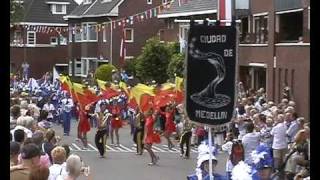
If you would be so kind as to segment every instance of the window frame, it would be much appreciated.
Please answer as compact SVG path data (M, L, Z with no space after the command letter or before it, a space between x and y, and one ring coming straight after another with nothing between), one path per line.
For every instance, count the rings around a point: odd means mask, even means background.
M82 31L82 25L81 24L77 24L76 26L75 24L75 33L74 38L75 36L74 41L75 42L82 42L82 33L83 29ZM77 33L78 29L77 31L78 28L79 26L79 31L81 31Z
M53 36L51 37L50 38L50 44L53 45L58 45L58 38L54 36ZM54 38L56 42L52 42L52 41Z
M59 39L59 45L67 45L67 40L68 42L67 37L64 37L64 36L60 34ZM62 40L65 39L64 44Z
M152 0L147 0L147 4L150 5L152 5Z
M124 28L125 34L126 36L127 34L126 32L127 30L131 30L131 40L127 40L127 36L126 37L125 42L126 43L133 43L134 41L134 29L132 28Z
M162 4L167 4L168 2L168 0L162 0Z
M97 23L95 22L83 22L85 23L81 23L81 30L82 28L81 37L81 42L98 42L98 35L97 28ZM96 26L95 28L96 38L95 40L90 40L91 36L90 38L89 27L89 26L93 26L91 25ZM86 39L84 39L84 32L86 32Z
M103 42L107 42L107 28L106 23L103 23L104 28L102 32L103 40Z
M52 4L51 6L51 10L52 14L67 14L66 9L67 9L67 5L65 4ZM62 7L61 11L62 10L61 12L57 12L57 5L61 5L61 9Z
M34 31L27 31L27 45L34 45L35 47L36 43L36 32ZM34 37L33 38L33 42L35 43L32 44L30 43L29 36L30 33L32 33Z
M253 20L253 27L252 32L255 36L255 41L251 43L254 44L268 44L269 42L269 13L268 12L264 13L254 14L253 17L252 22ZM258 34L261 35L262 31L261 27L260 26L259 28L259 32L257 33L256 28L257 26L256 21L257 19L259 23L259 27L262 23L260 22L261 20L262 19L267 19L266 27L263 28L267 28L263 30L267 30L267 34L266 36L268 40L264 40L264 42L261 42L257 43L257 36Z

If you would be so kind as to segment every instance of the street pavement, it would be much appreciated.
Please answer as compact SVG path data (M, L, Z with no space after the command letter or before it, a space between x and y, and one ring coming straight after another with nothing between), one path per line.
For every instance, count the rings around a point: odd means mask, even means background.
M106 158L99 158L99 154L94 142L94 136L96 131L93 127L88 134L88 150L83 150L82 142L76 141L77 135L77 121L73 120L72 121L70 136L63 136L63 130L62 126L55 125L54 127L56 134L62 138L60 144L67 144L70 146L71 152L80 156L86 165L90 166L90 171L94 180L185 180L187 175L192 174L195 172L197 153L197 148L191 148L191 155L190 159L184 159L180 157L178 142L174 141L176 146L171 150L168 149L166 140L162 137L161 140L161 144L155 144L153 150L160 158L158 165L154 166L150 166L146 165L150 162L150 157L146 151L140 156L135 154L136 150L132 138L129 125L126 125L119 130L120 138L120 147L115 147L110 145L110 139L107 139L106 152L105 154ZM219 153L217 156L218 164L215 170L216 173L225 174L225 165L227 157L227 153ZM89 179L87 177L83 176L78 179L83 180Z

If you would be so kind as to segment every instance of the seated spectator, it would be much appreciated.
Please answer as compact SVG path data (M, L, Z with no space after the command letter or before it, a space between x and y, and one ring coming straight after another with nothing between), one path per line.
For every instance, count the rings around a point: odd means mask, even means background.
M30 177L31 170L39 166L40 160L40 149L35 144L31 143L30 144L24 145L21 150L21 153L22 163L14 168L11 168L10 173L10 179L15 180L29 180L29 175Z
M47 120L48 114L48 112L46 111L41 111L40 116L38 120L38 126L44 129L47 129L52 128L53 124L52 126L52 123Z
M48 180L49 175L49 171L48 167L42 166L38 166L40 167L33 168L31 171L29 180Z
M50 174L48 180L65 179L63 178L67 176L66 167L65 160L66 162L66 152L64 148L60 146L56 146L51 152L51 155L53 159L53 165L49 168L50 172Z

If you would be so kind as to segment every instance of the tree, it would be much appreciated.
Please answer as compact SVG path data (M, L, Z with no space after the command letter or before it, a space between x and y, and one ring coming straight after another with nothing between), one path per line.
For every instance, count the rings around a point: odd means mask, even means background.
M174 79L175 77L175 75L181 77L185 76L184 75L184 54L178 53L174 53L176 54L173 54L170 62L167 69L167 74L168 74L170 78Z
M126 62L123 68L126 72L127 74L131 76L131 75L135 76L136 75L136 71L135 67L137 63L137 59L129 59L131 60L126 60Z
M11 24L14 23L22 21L24 16L24 8L22 3L21 2L21 1L14 0L10 0L10 22Z
M141 81L145 82L149 81L154 80L158 83L161 83L166 82L167 78L168 80L167 68L172 54L166 44L160 42L159 39L154 37L148 40L147 41L144 47L143 46L142 54L137 57L137 61L135 67L136 71L136 75Z
M117 70L116 67L110 64L105 64L100 66L96 69L95 74L95 78L100 80L107 81L111 81L112 79L112 70Z

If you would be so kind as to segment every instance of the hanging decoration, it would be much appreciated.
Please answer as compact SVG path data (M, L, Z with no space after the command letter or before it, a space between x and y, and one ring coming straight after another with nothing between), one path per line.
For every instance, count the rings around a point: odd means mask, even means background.
M162 4L158 6L144 11L145 12L140 12L136 14L118 19L113 20L106 23L99 23L95 26L91 26L91 28L96 28L94 29L98 32L104 31L109 25L115 29L118 27L122 27L128 25L132 25L135 23L139 23L155 17L164 10L168 9L170 8L173 1L170 1L165 4ZM67 33L70 31L74 34L81 32L82 32L82 30L80 26L65 27L60 27L37 25L14 25L16 26L27 29L29 31L34 31L38 33L43 33L47 34L54 33L60 33L62 32Z

